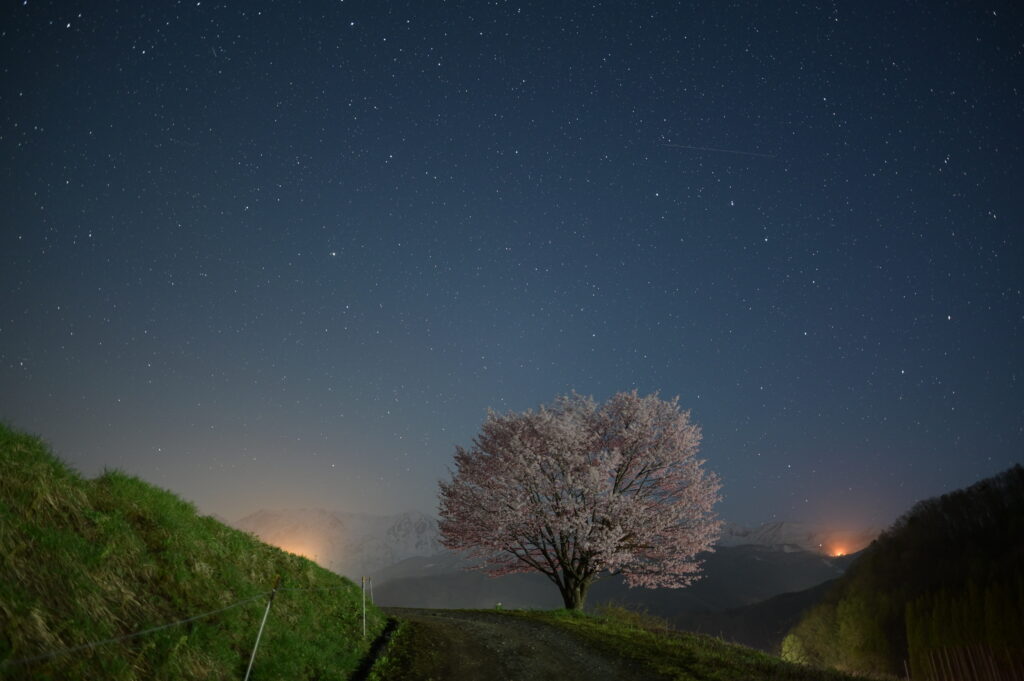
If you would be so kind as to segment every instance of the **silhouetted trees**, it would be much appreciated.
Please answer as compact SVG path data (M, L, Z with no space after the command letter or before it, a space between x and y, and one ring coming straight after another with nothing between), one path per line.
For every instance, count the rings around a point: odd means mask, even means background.
M888 674L941 681L999 680L1024 677L1024 469L1019 465L963 490L921 502L876 540L819 605L811 609L783 641L784 658L863 673Z

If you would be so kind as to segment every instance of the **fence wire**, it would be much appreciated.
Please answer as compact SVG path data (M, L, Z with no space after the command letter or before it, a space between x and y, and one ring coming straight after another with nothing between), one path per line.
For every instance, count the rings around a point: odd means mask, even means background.
M139 637L215 615L260 599L269 597L274 591L266 591L254 595L221 608L196 615L187 618L123 635L48 652L37 655L11 660L0 661L0 668L26 665L69 654ZM333 591L350 589L350 586L337 586L333 587L281 587L276 591Z
M124 635L87 643L34 656L0 662L0 668L7 666L24 665L89 649L138 637L215 615L251 602L265 598L272 592L260 593L218 609L189 617L184 619Z

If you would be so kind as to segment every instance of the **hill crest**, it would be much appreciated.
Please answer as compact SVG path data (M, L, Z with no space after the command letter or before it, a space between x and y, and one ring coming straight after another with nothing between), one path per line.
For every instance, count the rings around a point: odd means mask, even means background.
M38 439L0 425L0 669L0 679L104 678L109 680L242 678L270 591L279 575L284 580L267 621L254 669L262 678L308 678L313 674L345 678L370 648L361 635L360 592L352 583L304 559L258 541L251 536L196 513L194 507L173 494L114 470L87 481L63 463ZM368 610L368 629L372 635L384 626L384 616L372 606Z

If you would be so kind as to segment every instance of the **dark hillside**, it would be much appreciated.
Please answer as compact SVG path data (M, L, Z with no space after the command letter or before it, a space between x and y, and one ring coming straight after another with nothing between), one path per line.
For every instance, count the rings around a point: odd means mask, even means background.
M39 440L0 425L0 679L214 679L243 677L275 576L284 578L268 619L253 670L253 678L347 678L369 647L362 637L359 587L301 557L280 551L208 517L197 516L193 507L170 493L118 472L109 472L94 480L85 480L54 457ZM86 646L225 608L223 612L132 638ZM383 626L384 616L369 608L369 640Z
M968 488L919 503L870 546L820 604L810 610L783 642L784 658L866 673L904 675L909 671L913 679L995 679L1024 677L1024 468L1020 465Z
M832 588L835 580L829 579L808 588L787 591L749 605L721 610L710 610L681 613L672 619L674 626L679 629L712 635L727 641L747 646L778 656L783 638L798 623L805 612L822 601ZM828 563L840 570L846 570L863 552L859 552L829 559Z
M803 613L821 601L833 585L833 581L828 581L805 590L781 594L749 606L721 611L686 613L675 618L673 622L678 629L711 635L728 642L740 644L777 655L783 639L790 629L798 623Z
M692 614L744 607L780 594L804 590L840 576L848 565L849 557L833 558L805 551L783 552L756 546L717 547L715 552L700 555L703 564L701 579L685 589L629 589L619 577L604 578L595 584L588 599L590 607L612 603L646 611L667 619L679 628L691 628ZM374 577L381 582L376 591L379 604L402 607L441 608L489 608L500 602L507 608L555 608L561 604L557 591L546 578L538 573L516 574L493 579L480 572L464 569L468 563L451 554L409 559L389 568Z

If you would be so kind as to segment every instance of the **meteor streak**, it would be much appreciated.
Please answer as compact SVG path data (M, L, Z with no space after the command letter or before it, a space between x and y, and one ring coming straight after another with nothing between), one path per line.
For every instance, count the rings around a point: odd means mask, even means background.
M664 142L659 144L663 146L707 152L725 153L765 158L774 158L774 155L736 150L685 145Z

